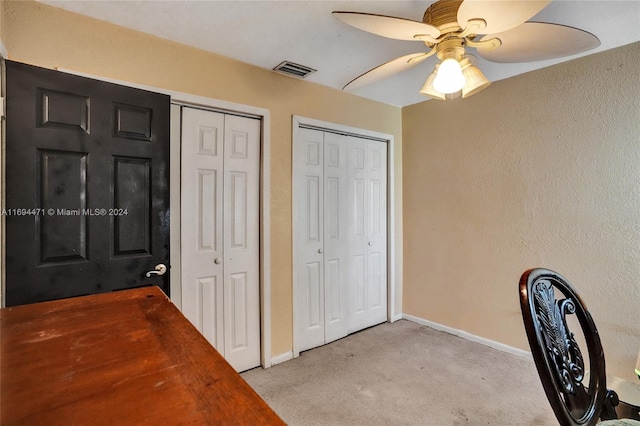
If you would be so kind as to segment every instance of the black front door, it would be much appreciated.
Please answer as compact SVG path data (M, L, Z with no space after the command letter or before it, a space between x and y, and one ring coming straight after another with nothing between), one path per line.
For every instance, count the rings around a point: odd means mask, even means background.
M6 245L6 305L10 306L156 284L169 294L169 274L145 276L159 264L169 266L169 148L170 98L164 95L94 80L14 62L6 61L7 102L6 123Z

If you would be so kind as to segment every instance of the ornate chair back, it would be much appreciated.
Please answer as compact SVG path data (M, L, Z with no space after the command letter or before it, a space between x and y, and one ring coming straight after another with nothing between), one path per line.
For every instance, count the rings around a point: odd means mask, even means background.
M546 395L561 426L587 426L594 425L600 420L616 419L615 407L618 403L617 394L606 389L605 360L599 335L594 322L584 303L573 287L565 278L553 271L538 268L526 271L521 277L519 285L521 309L525 328L535 364ZM585 360L574 335L566 322L569 315L575 316L583 334L588 356L589 381L585 384Z

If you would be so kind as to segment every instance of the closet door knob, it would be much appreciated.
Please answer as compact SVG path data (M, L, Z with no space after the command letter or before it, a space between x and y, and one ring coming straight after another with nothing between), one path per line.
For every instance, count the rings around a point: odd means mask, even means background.
M368 242L368 246L372 246L372 242Z
M318 251L319 254L322 254L323 253L323 249L321 248L319 248Z
M221 263L221 259L219 258L215 258L214 261L215 264L219 264Z

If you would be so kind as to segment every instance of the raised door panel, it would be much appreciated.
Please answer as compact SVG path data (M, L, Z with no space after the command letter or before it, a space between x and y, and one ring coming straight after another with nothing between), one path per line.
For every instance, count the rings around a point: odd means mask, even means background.
M149 219L150 215L151 167L151 162L147 159L119 157L113 157L114 178L113 187L113 204L117 212L123 213L113 217L114 230L113 235L113 256L143 255L151 253L151 232Z
M300 351L323 345L325 341L324 259L323 255L324 233L324 136L322 131L299 128L294 149L294 177L293 182L294 218L294 308L296 349Z
M222 353L224 349L224 312L223 305L224 289L218 275L212 276L203 276L196 278L197 303L195 307L196 312L190 314L196 320L199 330L208 341Z
M224 270L224 312L225 358L238 371L243 371L260 365L260 314L259 241L259 202L260 138L261 131L260 120L230 115L225 115L224 152L224 254L223 258Z
M49 215L37 215L35 219L36 229L36 251L38 255L38 265L48 265L72 262L88 262L88 216L79 214L70 214L87 209L87 153L82 153L46 150L38 150L36 184L37 198L42 209L47 212L54 211L61 214Z
M218 211L220 204L219 200L221 183L221 170L213 168L200 168L196 170L197 178L197 182L195 187L197 199L195 205L197 206L195 226L196 225L195 231L197 238L196 253L203 254L206 259L211 260L211 254L215 255L221 252L221 218Z
M182 269L182 312L219 352L224 353L224 317L223 238L223 216L224 114L190 108L182 108L182 121L181 222L182 243L181 247Z

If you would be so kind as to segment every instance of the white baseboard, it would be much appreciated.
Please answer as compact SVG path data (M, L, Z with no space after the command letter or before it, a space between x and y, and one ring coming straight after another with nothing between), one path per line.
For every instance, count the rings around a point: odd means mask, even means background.
M285 362L289 360L293 359L293 353L294 352L291 351L272 357L271 362L271 366Z
M466 332L462 330L456 329L434 322L408 314L398 314L393 316L391 323L401 319L405 319L416 323L422 325L460 337L473 342L477 343L511 354L532 359L531 353L527 351L507 345ZM288 352L272 357L271 362L272 366L285 362L294 358L293 351Z
M416 323L422 325L460 337L470 341L484 345L507 353L531 359L533 358L530 352L488 339L457 329L452 328L447 326L408 314L402 314L402 318Z

